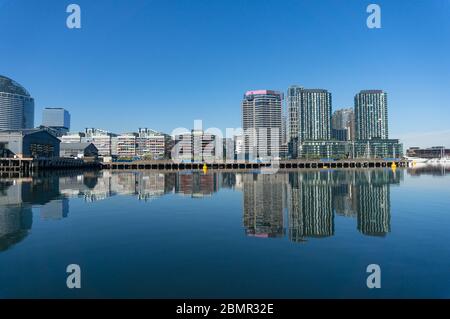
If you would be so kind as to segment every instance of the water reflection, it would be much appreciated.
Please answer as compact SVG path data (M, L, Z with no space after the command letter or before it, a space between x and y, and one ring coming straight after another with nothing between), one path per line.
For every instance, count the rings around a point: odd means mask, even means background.
M70 198L81 198L88 202L103 200L109 197L119 195L129 195L143 201L150 201L166 194L174 194L196 198L210 197L221 189L228 188L242 193L243 225L246 236L270 238L283 237L287 236L291 242L303 242L311 238L329 237L335 234L335 215L356 218L358 231L364 235L375 236L384 236L391 231L390 220L390 184L399 184L403 177L403 171L379 170L364 170L330 171L317 171L295 172L272 174L242 173L213 173L207 174L186 172L165 174L153 172L88 172L38 175L31 178L20 178L2 179L0 183L0 250L6 250L26 237L31 228L33 219L32 207L36 207L42 220L59 220L69 216L70 208Z
M283 223L283 194L286 183L286 174L246 174L240 175L243 187L243 222L247 235L259 237L280 237L284 235L285 231Z
M449 164L445 165L433 165L417 164L413 167L408 169L408 174L415 176L426 175L440 176L444 176L448 174L450 174L450 166Z

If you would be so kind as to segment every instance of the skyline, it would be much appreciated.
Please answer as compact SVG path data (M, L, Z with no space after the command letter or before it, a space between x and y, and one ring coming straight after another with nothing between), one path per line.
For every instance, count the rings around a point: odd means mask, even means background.
M333 94L332 111L352 106L354 95L362 89L382 89L389 94L390 136L401 139L405 147L442 145L449 146L450 131L446 120L450 114L450 99L449 84L450 64L446 56L450 53L448 16L450 2L445 0L422 3L376 1L382 8L382 28L374 30L366 28L366 7L370 2L353 3L343 6L337 1L322 1L318 3L285 1L283 7L274 1L259 2L243 1L237 3L197 1L150 2L134 1L132 7L123 2L112 5L106 1L95 2L77 1L82 10L82 30L70 30L65 27L65 4L49 1L40 4L21 1L0 1L0 33L4 39L0 53L0 73L12 78L28 89L36 101L35 124L41 123L42 110L46 107L63 107L70 111L72 118L72 131L82 131L87 127L96 127L116 132L132 131L139 127L147 127L169 133L176 127L191 128L195 119L202 119L205 127L240 127L240 102L246 90L271 89L286 93L288 87L295 84L310 88L324 88Z

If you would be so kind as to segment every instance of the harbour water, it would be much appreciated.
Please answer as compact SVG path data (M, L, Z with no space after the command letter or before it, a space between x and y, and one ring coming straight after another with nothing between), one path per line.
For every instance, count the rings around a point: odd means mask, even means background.
M310 170L261 174L257 172L221 173L187 172L180 173L91 171L87 172L42 173L36 177L0 178L0 298L48 298L110 297L115 298L346 298L450 298L450 173L443 168L396 170L381 168L358 170ZM81 289L68 289L66 266L77 263L81 269ZM369 273L365 270L369 264L378 264L381 270L381 289L368 289L366 282Z

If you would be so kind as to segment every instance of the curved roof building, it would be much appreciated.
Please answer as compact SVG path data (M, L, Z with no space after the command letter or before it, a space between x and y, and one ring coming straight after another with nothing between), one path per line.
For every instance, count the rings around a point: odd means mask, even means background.
M30 128L34 128L34 100L25 88L10 78L0 75L0 130L14 130Z

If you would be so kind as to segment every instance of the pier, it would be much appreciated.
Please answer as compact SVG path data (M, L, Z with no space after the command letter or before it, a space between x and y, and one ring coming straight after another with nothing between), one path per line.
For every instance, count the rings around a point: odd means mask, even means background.
M80 159L64 158L50 158L44 159L22 158L0 158L0 172L2 175L13 173L28 173L42 170L55 169L80 169L97 168L101 168L100 163L96 162L87 162Z
M357 160L323 161L305 160L285 160L277 162L246 162L242 161L203 163L175 162L170 160L122 162L87 162L80 159L61 158L47 159L17 158L0 158L0 173L27 173L43 170L78 169L131 170L146 170L169 171L198 170L203 170L205 165L208 170L222 171L233 170L248 170L271 169L283 170L314 169L335 169L374 168L409 167L409 161L405 160L375 160L377 159Z
M267 162L260 163L236 161L232 162L195 163L179 163L168 160L166 161L148 161L120 162L102 163L101 166L103 169L116 170L147 170L170 171L195 170L202 170L205 164L208 170L254 170L266 168L278 169L282 170L291 169L338 169L361 168L373 168L408 167L410 163L406 160L375 160L370 159L366 160L347 160L333 161L293 160L285 160L273 163Z

